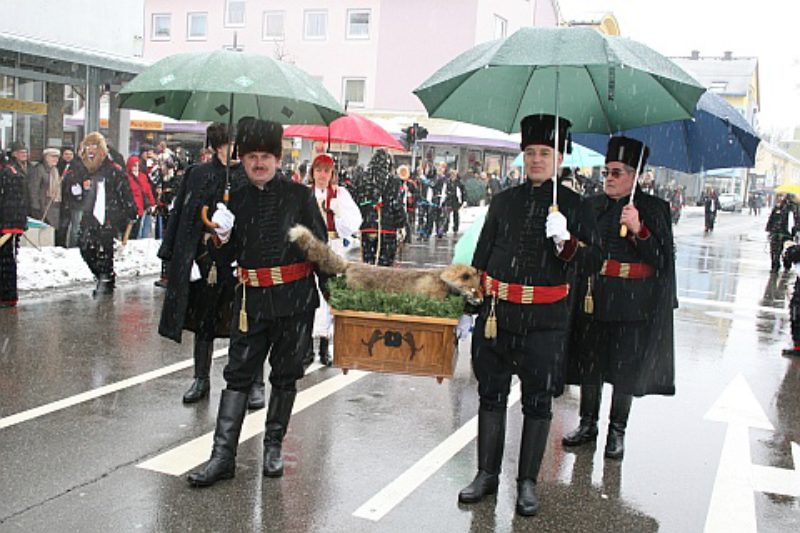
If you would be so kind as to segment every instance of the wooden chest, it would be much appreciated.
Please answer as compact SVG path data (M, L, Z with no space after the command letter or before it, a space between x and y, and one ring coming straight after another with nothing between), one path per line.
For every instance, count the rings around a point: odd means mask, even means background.
M355 369L371 371L436 377L438 382L453 376L457 351L455 332L457 319L339 310L331 309L334 316L334 349L333 366L344 370Z

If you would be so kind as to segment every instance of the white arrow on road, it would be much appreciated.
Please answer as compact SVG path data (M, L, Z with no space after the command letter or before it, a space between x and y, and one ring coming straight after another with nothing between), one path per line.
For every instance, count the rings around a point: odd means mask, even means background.
M748 533L757 531L754 491L765 492L795 496L800 495L800 473L796 469L800 466L800 447L792 442L792 452L796 470L786 469L751 464L749 427L774 431L774 427L764 412L744 377L740 373L729 384L705 416L706 420L728 423L705 526L705 533L737 532Z

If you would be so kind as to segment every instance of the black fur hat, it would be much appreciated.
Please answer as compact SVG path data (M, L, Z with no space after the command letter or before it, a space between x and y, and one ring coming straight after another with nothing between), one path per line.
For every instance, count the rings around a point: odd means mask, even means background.
M620 162L634 169L643 170L646 166L649 155L649 148L641 142L632 138L620 136L610 138L608 145L605 160L606 163L615 162ZM643 157L641 157L641 165L639 165L640 157L643 149L644 151Z
M533 114L523 118L520 125L521 138L520 149L524 151L525 147L532 144L537 144L549 146L555 148L555 116L547 114ZM571 122L563 117L559 117L558 122L559 144L558 151L562 153L572 153L571 139L569 133Z
M273 154L276 158L280 158L282 153L282 147L283 129L282 125L276 122L262 120L251 117L244 117L237 123L236 146L238 157L240 158L250 152L265 152Z

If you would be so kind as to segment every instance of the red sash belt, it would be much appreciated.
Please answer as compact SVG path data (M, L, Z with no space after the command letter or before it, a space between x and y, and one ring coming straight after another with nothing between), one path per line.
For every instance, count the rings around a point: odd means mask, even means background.
M599 275L610 277L618 277L628 279L643 279L651 277L655 275L655 268L645 263L624 263L614 260L605 260Z
M558 285L554 286L528 286L520 284L502 282L484 273L482 276L482 283L487 293L500 299L518 304L548 304L557 302L565 298L569 292L569 284Z
M377 234L378 232L377 228L367 228L360 230L362 234ZM382 234L396 234L398 230L392 229L381 229L380 232Z
M267 287L294 282L310 276L313 271L312 263L304 262L288 265L265 268L248 269L240 267L238 269L238 277L240 282L246 286L251 287Z

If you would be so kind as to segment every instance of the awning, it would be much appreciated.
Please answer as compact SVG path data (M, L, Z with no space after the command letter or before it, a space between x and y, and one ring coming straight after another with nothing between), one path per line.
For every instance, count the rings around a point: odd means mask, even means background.
M138 58L122 56L105 52L77 47L73 45L67 45L4 32L0 32L0 48L23 54L30 55L101 68L114 71L136 74L142 72L148 63Z

